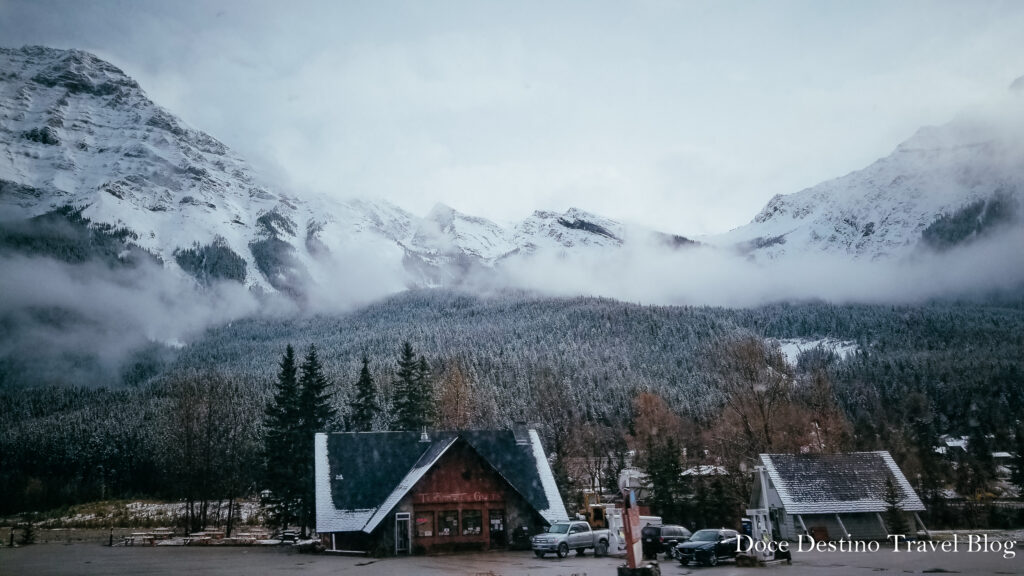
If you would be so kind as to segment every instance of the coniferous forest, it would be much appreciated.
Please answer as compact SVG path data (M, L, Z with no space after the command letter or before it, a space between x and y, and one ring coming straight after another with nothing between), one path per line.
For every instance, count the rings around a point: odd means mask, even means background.
M97 499L149 497L187 501L199 527L208 501L258 497L266 489L284 496L306 489L288 485L281 466L302 470L309 463L273 460L290 445L312 444L312 431L508 427L521 420L538 427L570 510L586 489L613 488L613 479L628 463L645 469L656 494L650 505L667 519L695 525L733 522L744 509L749 488L742 472L760 452L890 450L929 506L928 522L937 525L999 525L1020 521L988 503L1013 495L999 492L999 474L992 451L1016 453L1009 485L1021 483L1021 418L1024 408L1024 302L1013 298L984 302L937 302L920 306L840 305L815 302L742 309L642 306L598 298L542 298L516 292L482 298L449 290L409 291L345 315L250 319L215 328L180 350L169 349L139 357L122 378L86 386L6 380L0 391L0 514L49 509ZM302 430L286 430L290 407L282 398L312 389L320 406ZM936 452L944 436L970 438L962 456ZM680 471L699 465L720 466L731 473L709 478L680 476ZM808 343L795 362L783 356L778 340L798 338ZM827 338L849 343L853 351L845 355L812 343ZM276 502L278 511L298 522L309 510ZM290 378L296 390L282 394L282 382Z

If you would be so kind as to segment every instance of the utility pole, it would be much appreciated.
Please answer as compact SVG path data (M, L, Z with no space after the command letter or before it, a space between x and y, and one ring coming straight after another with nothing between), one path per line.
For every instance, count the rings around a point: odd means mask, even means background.
M641 531L639 509L634 491L625 487L622 491L624 509L622 514L624 534L627 554L627 561L626 565L618 567L617 576L661 576L660 568L656 562L641 566L642 558Z

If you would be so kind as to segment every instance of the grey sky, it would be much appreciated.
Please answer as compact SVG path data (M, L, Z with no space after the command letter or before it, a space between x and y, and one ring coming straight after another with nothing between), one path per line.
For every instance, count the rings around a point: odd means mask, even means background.
M346 196L384 197L421 215L436 201L500 221L518 220L536 209L563 209L573 206L680 234L719 233L749 221L773 194L792 192L859 168L884 155L923 124L937 124L1003 90L1024 71L1024 2L661 2L302 2L90 2L0 1L0 45L41 44L94 51L135 77L154 100L231 146L286 186Z

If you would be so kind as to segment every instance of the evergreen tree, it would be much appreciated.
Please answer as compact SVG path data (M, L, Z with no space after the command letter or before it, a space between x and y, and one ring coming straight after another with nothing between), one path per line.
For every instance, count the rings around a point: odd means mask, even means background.
M352 415L350 423L352 430L362 432L371 431L374 420L380 409L377 403L375 384L368 368L368 359L364 353L362 360L362 366L359 378L356 384L356 396L352 405Z
M323 367L318 357L315 346L311 344L300 368L300 374L298 390L298 440L295 449L300 461L299 494L299 520L302 537L307 537L307 532L315 523L315 461L313 445L314 435L319 432L327 432L332 425L335 415L335 411L331 404L331 394L328 390L329 384L323 372Z
M614 454L607 457L605 466L602 472L602 488L605 493L613 496L619 494L619 478L622 472L626 467L626 452L624 448L620 447L616 447Z
M414 398L415 414L417 421L417 425L415 429L419 429L425 426L430 428L433 424L432 395L432 390L431 369L425 357L420 355L416 368L414 380Z
M658 440L649 439L647 446L647 469L648 479L652 493L650 498L652 511L661 516L667 522L679 522L679 502L681 495L681 467L679 446L673 437Z
M714 473L708 483L709 500L715 504L708 510L709 514L708 523L709 526L727 526L732 522L736 515L739 508L736 496L720 475Z
M300 367L299 390L299 416L301 423L301 431L308 437L302 440L311 445L314 433L327 431L332 426L336 413L331 403L332 393L328 390L330 386L317 353L315 345L311 345Z
M965 496L974 497L985 497L989 491L989 485L995 476L995 461L992 455L992 443L985 431L980 425L975 425L971 429L967 445L967 456L966 463L971 470L971 479L967 487L969 491Z
M265 485L270 494L263 504L268 507L273 524L284 529L297 519L299 498L301 490L300 478L302 465L301 454L297 449L300 437L299 392L294 350L289 343L280 362L274 399L265 411L265 425L266 429L264 451L265 473Z
M893 481L890 475L886 480L884 499L887 506L885 513L885 519L889 533L905 535L910 531L903 511L900 507L903 498L901 493Z
M1018 423L1015 433L1015 452L1012 464L1011 481L1017 487L1019 498L1024 500L1024 423Z
M395 406L396 410L396 416L392 427L397 430L416 431L421 427L420 409L417 405L418 401L417 384L419 368L413 348L409 342L404 341L398 364Z

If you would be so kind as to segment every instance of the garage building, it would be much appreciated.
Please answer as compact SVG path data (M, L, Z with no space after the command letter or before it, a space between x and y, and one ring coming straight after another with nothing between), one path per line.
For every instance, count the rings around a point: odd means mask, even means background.
M825 540L851 539L860 540L885 540L888 534L883 515L888 508L885 499L887 480L891 480L902 499L898 506L907 516L907 526L925 528L917 513L925 510L924 505L902 472L887 451L832 454L761 454L754 478L750 504L752 509L767 509L773 526L773 535L776 539L795 540L801 533Z

